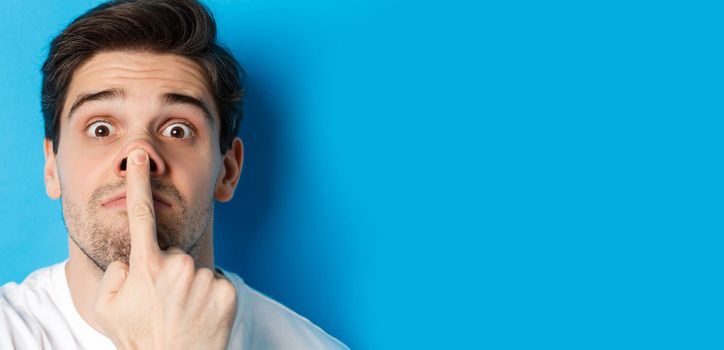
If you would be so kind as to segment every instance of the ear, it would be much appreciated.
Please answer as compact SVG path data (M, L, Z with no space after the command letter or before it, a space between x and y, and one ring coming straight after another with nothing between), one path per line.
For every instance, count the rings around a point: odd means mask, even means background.
M59 199L61 194L60 187L60 182L57 169L56 158L51 140L45 137L44 142L44 146L45 162L44 173L46 192L51 199Z
M220 202L227 202L232 199L236 187L240 176L243 163L243 156L244 152L243 148L243 144L240 138L235 137L231 146L224 156L221 169L215 188L215 198Z

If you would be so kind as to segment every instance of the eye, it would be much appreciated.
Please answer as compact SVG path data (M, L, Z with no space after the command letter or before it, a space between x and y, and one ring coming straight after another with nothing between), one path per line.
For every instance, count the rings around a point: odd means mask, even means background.
M101 120L91 123L86 129L86 135L96 138L104 138L109 136L115 133L115 129L112 124L106 121Z
M184 123L177 122L168 125L162 130L162 135L167 137L183 139L193 136L193 132L192 128L188 125Z

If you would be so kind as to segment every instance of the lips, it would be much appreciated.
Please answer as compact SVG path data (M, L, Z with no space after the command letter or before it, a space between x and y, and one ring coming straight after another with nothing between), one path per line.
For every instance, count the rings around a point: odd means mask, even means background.
M111 196L104 200L101 205L104 207L121 207L126 208L126 192L122 192ZM153 201L156 206L161 205L171 207L170 202L166 199L159 195L153 192Z

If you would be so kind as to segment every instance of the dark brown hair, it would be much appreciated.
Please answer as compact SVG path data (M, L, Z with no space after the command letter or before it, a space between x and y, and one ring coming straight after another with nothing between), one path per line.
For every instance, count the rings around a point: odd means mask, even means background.
M52 140L53 151L57 152L59 140L60 114L63 109L69 85L74 72L81 64L100 52L127 50L179 55L190 59L200 65L207 77L221 119L219 141L222 155L228 150L237 132L242 116L242 100L244 93L244 72L230 52L216 42L216 25L212 15L205 6L194 0L117 0L106 2L90 10L77 18L60 33L51 43L48 56L42 68L42 110L44 118L45 137Z

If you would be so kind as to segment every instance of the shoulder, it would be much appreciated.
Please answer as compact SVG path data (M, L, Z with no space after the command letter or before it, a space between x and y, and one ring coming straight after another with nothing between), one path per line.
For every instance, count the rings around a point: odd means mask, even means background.
M38 316L53 312L47 312L54 307L50 295L50 280L51 270L58 267L54 265L39 269L28 275L20 285L14 282L7 283L0 287L0 348L34 348L49 344L49 339Z
M237 316L230 343L230 349L232 344L240 347L254 349L348 349L345 345L308 320L276 301L249 286L236 274L222 269L223 272L235 286L239 297Z
M7 313L11 310L18 313L29 313L38 306L47 305L51 303L50 293L51 287L51 271L61 265L57 264L36 270L26 277L24 281L20 284L14 282L10 282L0 287L0 301L2 304L3 312Z

